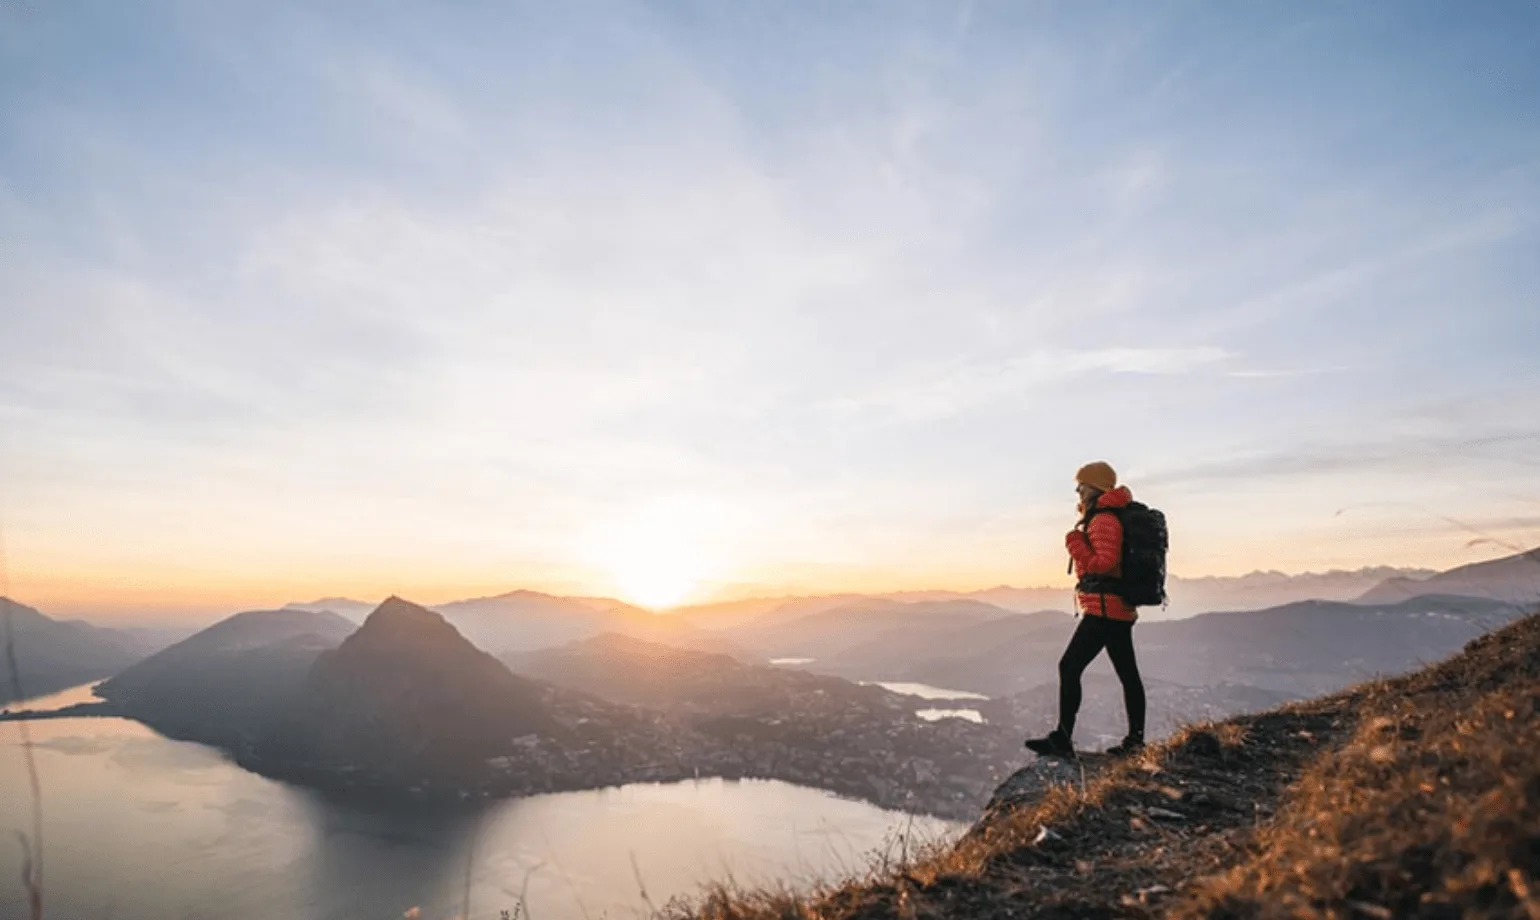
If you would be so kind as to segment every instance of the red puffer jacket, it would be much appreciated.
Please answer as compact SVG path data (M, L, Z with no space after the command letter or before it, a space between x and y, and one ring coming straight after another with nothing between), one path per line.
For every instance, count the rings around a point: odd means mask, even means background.
M1073 561L1074 573L1077 579L1089 574L1119 575L1123 540L1123 529L1117 515L1109 513L1100 513L1093 516L1085 530L1077 528L1066 535L1066 545ZM1114 620L1131 621L1137 619L1137 611L1116 594L1081 593L1077 595L1080 612L1089 615L1104 616ZM1133 500L1130 490L1123 485L1098 497L1097 508L1124 508Z

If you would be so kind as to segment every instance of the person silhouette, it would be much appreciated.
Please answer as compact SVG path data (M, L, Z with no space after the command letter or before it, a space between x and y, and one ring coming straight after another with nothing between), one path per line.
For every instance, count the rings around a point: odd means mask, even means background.
M1122 569L1124 530L1118 511L1132 504L1132 492L1124 485L1119 485L1113 467L1099 460L1081 467L1075 476L1081 519L1065 537L1072 572L1077 576L1076 605L1081 619L1058 665L1060 682L1058 725L1045 737L1028 739L1024 746L1041 756L1073 758L1075 754L1072 737L1082 698L1081 677L1086 667L1105 648L1122 685L1128 726L1126 738L1107 752L1120 756L1134 753L1144 748L1146 698L1131 635L1138 611L1113 589Z

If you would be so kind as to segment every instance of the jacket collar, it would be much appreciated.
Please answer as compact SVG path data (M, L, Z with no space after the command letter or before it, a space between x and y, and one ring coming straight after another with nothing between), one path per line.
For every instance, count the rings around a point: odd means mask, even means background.
M1097 509L1111 509L1125 507L1132 502L1132 495L1127 486L1119 486L1111 491L1102 494L1097 501Z

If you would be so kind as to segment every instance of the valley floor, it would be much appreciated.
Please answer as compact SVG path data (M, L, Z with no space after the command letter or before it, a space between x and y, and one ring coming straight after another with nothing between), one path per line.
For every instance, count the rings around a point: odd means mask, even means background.
M983 819L954 847L809 896L717 888L693 904L669 908L677 918L935 918L1234 917L1523 917L1540 920L1540 689L1540 616L1532 616L1475 641L1449 661L1404 677L1369 683L1326 698L1190 729L1135 760L1088 765L1087 774L1071 771L1043 790L1053 768L1028 768L1008 783Z

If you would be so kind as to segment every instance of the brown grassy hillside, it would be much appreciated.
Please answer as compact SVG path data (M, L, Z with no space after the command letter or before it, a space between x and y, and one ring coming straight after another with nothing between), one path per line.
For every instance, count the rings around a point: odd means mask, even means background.
M1531 616L1473 642L1453 659L1402 678L1372 682L1323 699L1187 730L1137 760L1107 765L1099 774L996 809L955 846L807 896L717 888L692 905L670 907L672 916L718 920L973 917L1523 917L1540 920L1540 616Z

